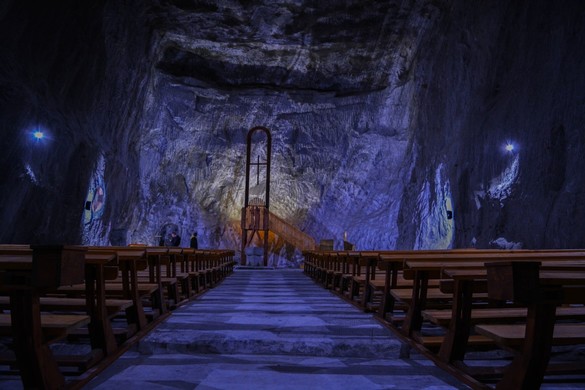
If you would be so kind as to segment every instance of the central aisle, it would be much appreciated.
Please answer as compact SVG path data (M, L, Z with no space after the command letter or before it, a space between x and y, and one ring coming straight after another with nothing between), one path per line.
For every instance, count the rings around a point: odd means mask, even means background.
M220 285L197 299L174 311L171 316L84 388L93 389L321 389L329 388L362 389L463 389L467 388L420 356L409 359L399 359L401 343L374 319L316 284L299 270L258 270L238 269Z

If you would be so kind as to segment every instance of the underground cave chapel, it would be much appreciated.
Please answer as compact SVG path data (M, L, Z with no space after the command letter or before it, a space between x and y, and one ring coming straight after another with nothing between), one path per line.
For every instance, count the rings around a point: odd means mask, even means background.
M240 248L240 211L244 204L247 132L256 125L268 128L272 135L270 211L317 241L334 238L335 249L341 249L344 236L360 250L458 248L581 248L585 237L584 164L585 55L583 51L585 6L576 0L554 4L548 1L495 2L431 1L252 2L158 1L52 3L5 1L0 8L2 45L0 49L2 177L0 242L100 245L142 243L155 246L158 236L176 228L185 247L196 230L200 247ZM277 235L270 241L270 264L285 266L299 262L299 252Z
M233 263L243 268L254 264L277 271L306 269L306 250L327 249L341 251L562 250L584 248L585 235L585 1L350 0L332 1L286 0L150 0L28 1L6 0L0 4L0 223L0 245L130 246L167 247L176 234L179 248L189 248L195 233L199 249L233 250Z

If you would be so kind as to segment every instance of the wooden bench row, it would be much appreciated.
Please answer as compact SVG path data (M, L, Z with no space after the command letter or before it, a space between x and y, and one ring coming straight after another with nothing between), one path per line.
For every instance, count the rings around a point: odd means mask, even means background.
M585 251L573 250L467 250L351 252L315 251L305 252L305 272L315 280L366 311L374 311L380 320L404 339L425 353L440 366L476 387L486 386L489 380L499 380L497 387L508 389L538 387L543 376L530 374L524 367L540 367L542 373L565 373L582 374L581 364L548 365L551 345L585 343L585 290L580 278L585 270ZM510 366L503 370L469 368L465 363L466 352L477 347L503 348L512 351L518 357ZM526 293L520 298L513 294L493 295L511 285ZM535 313L540 313L538 322L549 326L534 326ZM538 272L529 273L526 267L536 267ZM511 272L516 266L523 271ZM536 345L532 350L526 345Z
M119 247L0 245L0 335L12 338L13 354L0 356L5 363L12 361L18 368L25 388L61 388L65 382L59 362L49 349L50 344L59 341L65 342L72 336L87 338L92 352L77 362L77 367L84 370L119 352L131 338L141 337L152 328L158 319L170 314L170 310L212 287L232 272L234 251L224 250L195 250L188 248L149 247L143 246Z

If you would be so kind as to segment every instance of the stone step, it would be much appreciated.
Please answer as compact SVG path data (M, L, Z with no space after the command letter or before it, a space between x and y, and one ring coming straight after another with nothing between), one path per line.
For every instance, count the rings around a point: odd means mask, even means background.
M233 331L228 334L216 333L203 333L199 331L183 331L180 337L175 336L150 337L140 342L138 346L138 351L143 354L185 353L190 354L236 354L259 355L300 355L318 357L347 357L376 359L381 358L398 358L400 353L400 343L395 339L379 339L373 340L368 337L308 337L299 334L295 337L290 335L285 338L276 338L261 332Z
M398 358L400 351L401 343L369 314L364 313L314 283L299 270L263 270L239 269L220 285L196 300L176 310L167 320L139 342L137 349L142 354L172 354L177 353L200 354L299 355L325 357Z

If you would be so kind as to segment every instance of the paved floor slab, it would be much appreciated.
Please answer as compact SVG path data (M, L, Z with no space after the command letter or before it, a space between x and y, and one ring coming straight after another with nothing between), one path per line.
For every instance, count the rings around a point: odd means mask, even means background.
M467 388L421 356L409 359L399 359L401 342L374 319L316 284L299 270L237 270L221 284L198 299L176 310L170 317L85 387L91 389L322 389L334 388L355 389L463 389Z

